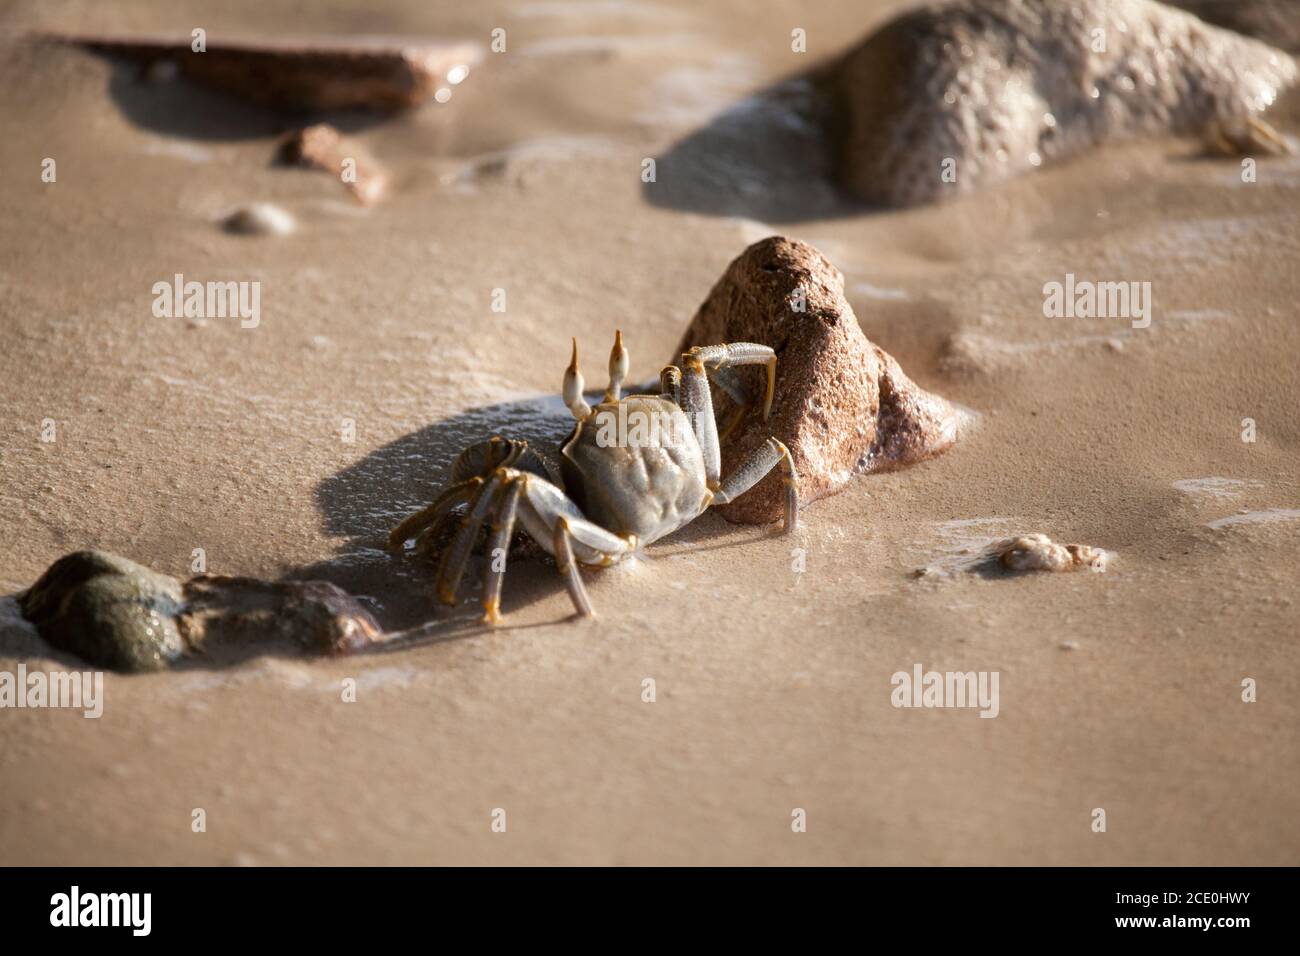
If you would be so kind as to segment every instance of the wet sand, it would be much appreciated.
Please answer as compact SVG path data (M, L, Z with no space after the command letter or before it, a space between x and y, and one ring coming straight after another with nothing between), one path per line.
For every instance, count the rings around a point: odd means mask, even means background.
M798 136L742 109L763 137L738 169L687 144L733 142L740 133L716 114L854 44L892 5L744 3L493 3L436 10L423 3L240 3L206 13L201 3L16 3L0 28L416 34L481 40L506 25L509 52L488 57L449 101L397 118L330 117L390 171L389 200L363 209L325 175L271 165L286 120L206 91L138 84L134 69L71 49L6 49L0 151L7 225L0 232L0 592L14 594L70 549L101 547L184 578L199 547L212 574L321 577L370 598L388 629L433 622L415 645L357 659L259 657L140 677L106 676L103 718L45 709L0 712L0 863L466 863L1285 864L1297 861L1297 534L1300 159L1260 160L1257 183L1190 143L1159 140L1108 148L939 207L872 214L807 176ZM515 562L504 586L505 627L479 629L476 604L435 609L431 569L383 553L387 528L435 495L460 448L493 432L537 438L565 429L558 393L572 335L597 356L621 326L637 380L654 376L723 269L749 242L777 232L812 242L840 269L863 330L920 384L979 414L977 427L944 456L903 471L864 477L803 512L795 540L709 514L634 564L587 578L598 620L578 623L553 566ZM980 575L962 563L990 542L1034 531L1114 553L1105 574ZM261 280L261 322L154 318L151 286L180 272L189 280ZM1001 713L892 708L890 675L924 668L1000 672ZM1153 320L1044 318L1043 286L1066 277L1152 283ZM264 200L283 206L299 223L289 237L230 236L216 222L232 207ZM0 603L0 668L63 667ZM1300 131L1300 110L1286 102L1275 124ZM641 183L643 158L660 156L658 183ZM809 53L790 52L791 28L807 29ZM40 182L41 158L57 158L57 183ZM1245 677L1258 682L1258 703L1240 701ZM792 809L807 810L807 833L791 832ZM491 832L493 809L507 811L507 833ZM1107 833L1091 832L1096 807L1107 810ZM207 832L191 832L193 809L206 810Z

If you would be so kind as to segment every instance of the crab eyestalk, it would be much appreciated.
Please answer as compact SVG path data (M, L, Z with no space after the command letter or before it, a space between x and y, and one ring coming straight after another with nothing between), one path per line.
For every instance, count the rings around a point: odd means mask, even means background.
M584 379L578 367L578 347L574 337L571 362L564 375L563 398L566 405L577 421L584 421L591 415L591 408L583 397Z
M622 342L621 330L616 330L616 336L614 345L611 351L609 362L609 383L604 396L604 402L618 402L621 397L621 390L623 383L627 376L630 362L628 353Z

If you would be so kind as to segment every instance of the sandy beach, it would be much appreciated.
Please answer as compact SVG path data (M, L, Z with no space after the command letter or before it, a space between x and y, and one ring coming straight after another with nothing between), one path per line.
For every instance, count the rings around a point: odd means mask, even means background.
M1295 864L1300 857L1300 666L1298 662L1300 157L1259 158L1256 181L1188 139L1154 138L1112 145L945 203L900 211L861 210L818 177L802 131L762 94L844 51L897 11L899 4L655 0L474 3L149 0L132 4L19 0L1 11L0 496L0 671L78 668L42 642L12 600L63 553L97 547L184 578L197 558L217 574L326 579L365 599L383 627L423 635L356 658L254 653L146 675L105 674L102 718L60 709L0 712L0 865L97 864ZM811 242L838 268L863 331L923 386L967 411L961 441L943 455L905 470L864 476L803 510L794 536L706 514L635 561L585 577L597 619L577 620L554 566L538 559L511 562L498 628L481 627L477 602L439 607L430 566L385 551L388 529L438 494L460 449L495 433L553 444L571 425L558 396L573 336L586 352L593 387L619 327L638 382L656 377L723 269L751 243L774 234ZM477 41L486 53L449 99L400 114L330 117L388 171L388 197L364 207L327 174L273 164L278 141L300 121L182 82L146 82L135 64L17 38L28 30L187 34L198 25L214 36L373 34ZM991 542L1036 531L1110 552L1105 573L985 574L969 567ZM915 667L1000 674L1000 712L893 707L890 676ZM260 321L155 317L151 287L180 273L188 279L261 282ZM1150 283L1150 320L1045 316L1044 284L1076 279ZM297 221L291 236L230 235L220 217L252 202L274 203ZM1269 115L1279 130L1300 134L1295 96ZM496 27L508 31L505 53L487 49ZM807 53L791 51L793 29L806 30ZM42 182L43 159L57 160L57 181Z

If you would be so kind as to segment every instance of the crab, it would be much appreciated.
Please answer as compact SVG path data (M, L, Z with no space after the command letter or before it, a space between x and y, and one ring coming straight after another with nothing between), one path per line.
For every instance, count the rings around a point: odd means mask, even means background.
M490 560L485 571L482 602L485 624L499 624L505 560L517 521L535 542L554 557L578 616L595 615L577 567L606 568L636 554L639 549L686 526L710 507L734 501L779 465L785 489L784 532L796 529L798 508L796 465L786 445L772 436L724 480L721 475L720 438L713 410L709 376L741 405L733 429L750 405L747 386L735 368L750 365L766 366L766 391L762 411L765 420L771 412L777 357L772 348L751 342L694 347L682 355L680 368L671 364L660 371L659 393L621 395L630 360L619 330L609 359L609 385L594 408L585 399L576 338L563 383L563 401L577 422L558 450L558 470L524 441L495 437L467 447L452 464L451 483L430 505L406 518L389 533L389 548L401 552L412 539L420 552L436 550L442 527L458 506L465 506L458 529L442 556L436 579L438 599L455 605L460 582L486 521L489 525Z

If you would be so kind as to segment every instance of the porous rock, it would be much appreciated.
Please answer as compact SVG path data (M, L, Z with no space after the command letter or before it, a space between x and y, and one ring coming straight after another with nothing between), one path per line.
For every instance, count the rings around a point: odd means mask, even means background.
M1209 25L1191 14L1149 0L958 0L914 9L888 23L840 60L831 84L844 125L840 175L848 187L868 202L903 207L954 196L1105 143L1146 135L1204 136L1208 130L1237 128L1263 114L1298 75L1292 57L1264 43Z
M730 473L772 435L789 447L799 474L797 486L802 505L834 493L856 474L902 467L932 457L951 446L958 435L958 414L949 402L916 386L893 358L866 338L843 291L843 275L817 250L806 242L773 236L753 244L732 262L693 318L673 360L692 346L734 342L754 342L771 346L778 355L775 396L769 419L761 417L762 369L743 368L754 402L722 444L723 475ZM783 489L775 472L721 511L730 520L745 523L769 523L782 515ZM738 407L723 390L713 388L715 415L723 425L731 421Z
M1003 541L994 548L1000 562L1005 568L1015 571L1043 571L1058 572L1084 569L1100 572L1106 570L1110 556L1105 550L1085 545L1073 544L1064 545L1053 542L1046 534L1034 533Z

